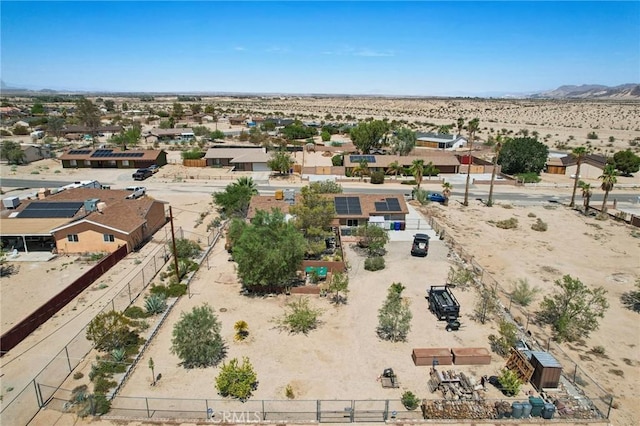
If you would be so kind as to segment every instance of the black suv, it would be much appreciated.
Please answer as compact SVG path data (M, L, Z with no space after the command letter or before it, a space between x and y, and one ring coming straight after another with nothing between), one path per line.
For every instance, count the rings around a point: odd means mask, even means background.
M414 235L414 238L411 250L411 255L416 256L420 256L425 257L428 253L429 243L430 237L425 234L418 233Z

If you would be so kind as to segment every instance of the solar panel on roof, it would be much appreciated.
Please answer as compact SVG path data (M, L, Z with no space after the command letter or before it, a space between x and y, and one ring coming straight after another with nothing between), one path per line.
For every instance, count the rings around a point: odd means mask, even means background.
M90 153L92 151L90 150L70 150L68 153L72 155L86 155Z
M368 163L375 163L376 161L375 156L371 155L351 155L349 160L353 163L358 163L361 161L365 161Z
M108 149L98 149L90 156L93 157L102 157L111 156L113 151L114 150Z
M384 211L388 211L387 203L385 202L376 202L374 203L376 211L382 212Z
M74 216L83 205L83 202L32 202L17 216L20 218L70 218Z
M389 211L399 211L401 210L399 201L395 198L387 198L386 201L387 206Z

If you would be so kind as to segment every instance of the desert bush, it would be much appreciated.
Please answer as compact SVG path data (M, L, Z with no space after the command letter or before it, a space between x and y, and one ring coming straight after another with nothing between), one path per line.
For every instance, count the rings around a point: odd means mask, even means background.
M180 319L173 327L171 352L179 357L182 365L186 368L206 367L215 365L226 355L226 347L221 335L221 325L212 308L206 304L193 308L190 312L182 313Z
M289 384L288 383L285 389L285 396L289 399L294 399L295 397L294 391L292 386Z
M516 396L520 391L522 384L516 373L506 368L502 370L501 374L498 378L498 381L500 384L504 393L508 396Z
M383 184L385 179L385 175L383 171L374 171L376 172L372 172L370 178L370 182L373 184Z
M288 330L291 334L296 334L300 333L305 334L314 329L320 324L320 318L322 314L322 310L310 306L309 302L309 298L301 298L297 300L289 302L286 304L284 316L275 320L280 328Z
M598 136L596 132L593 131L587 134L587 139L591 140L595 140L598 139Z
M499 221L495 223L496 227L503 229L516 229L518 226L518 222L517 218L512 218L505 220Z
M511 297L513 301L522 306L527 306L534 300L535 296L539 293L540 289L538 287L534 287L530 285L527 279L520 279L514 284L514 288L511 293Z
M220 394L225 397L229 396L244 401L248 399L257 386L257 376L248 358L244 357L241 366L236 358L230 360L229 363L223 363L220 373L216 379L216 388Z
M366 259L365 260L364 265L364 269L368 271L376 271L381 270L385 268L385 261L383 257L381 256L374 256Z
M531 229L535 231L542 232L543 232L547 231L548 227L547 223L546 223L539 218L538 217L535 223L531 225Z
M148 316L146 312L140 307L136 306L128 306L130 307L126 308L124 312L123 312L125 316L132 319L136 319L145 318Z
M409 391L405 391L402 395L401 397L401 401L404 407L408 410L415 410L418 406L420 401L419 399L413 392Z
M167 298L172 297L179 297L185 295L187 292L187 288L186 284L180 284L173 282L168 286L160 285L152 286L150 290L151 294L163 295Z
M448 281L450 285L465 288L474 283L475 275L473 271L462 266L460 266L456 269L450 266L448 277Z
M532 212L529 212L527 216L531 218L535 218L536 216L536 214Z
M596 346L595 346L589 351L592 353L600 357L604 357L606 354L606 350L604 346L598 345Z
M75 372L73 375L73 379L78 380L84 377L84 374L81 372Z
M117 348L112 350L110 354L111 358L114 362L121 363L125 361L126 359L126 352L124 348Z
M524 183L537 183L541 181L540 177L537 173L533 172L529 172L531 173L524 173L518 174L516 175L519 181L520 181Z
M234 325L234 329L236 333L234 337L235 341L240 341L245 340L248 335L249 335L247 322L243 320L238 320Z

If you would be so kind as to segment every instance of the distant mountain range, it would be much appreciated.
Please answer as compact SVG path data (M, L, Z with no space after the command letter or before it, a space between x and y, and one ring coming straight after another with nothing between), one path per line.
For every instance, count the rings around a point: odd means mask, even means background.
M582 85L578 86L572 85L567 85L561 86L554 90L542 92L530 95L529 97L542 99L546 98L563 99L640 99L640 84L632 83L612 87L603 85Z
M176 94L206 96L251 96L279 95L286 96L347 97L352 96L375 97L380 96L392 98L454 97L490 98L531 99L605 99L640 100L640 84L632 83L615 86L609 86L593 84L575 85L564 85L552 90L536 92L522 92L518 93L496 92L470 93L458 92L447 95L405 96L383 95L370 94L366 95L332 94L252 93L209 92L205 91L184 93L179 91L175 92L134 92L102 91L62 90L44 88L38 89L32 87L28 88L20 88L0 80L0 89L5 94L25 94L30 95L59 93L72 94L131 95L167 95Z

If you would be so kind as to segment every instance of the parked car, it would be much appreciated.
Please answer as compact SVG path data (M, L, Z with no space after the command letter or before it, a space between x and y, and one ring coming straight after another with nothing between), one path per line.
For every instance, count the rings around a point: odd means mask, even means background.
M411 250L411 256L420 256L424 257L428 255L429 241L430 237L426 234L419 233L414 235L414 238Z
M132 174L132 178L135 180L144 180L152 175L153 173L150 169L146 168L142 168L144 169L139 169L134 173Z
M148 167L148 169L152 171L153 174L157 173L160 169L160 167L158 165L154 164Z
M445 202L445 198L443 194L433 192L435 193L429 193L428 197L429 201L441 203L443 203Z
M145 195L146 191L146 187L140 186L130 186L125 189L133 192L126 197L128 199L136 199L141 197Z

